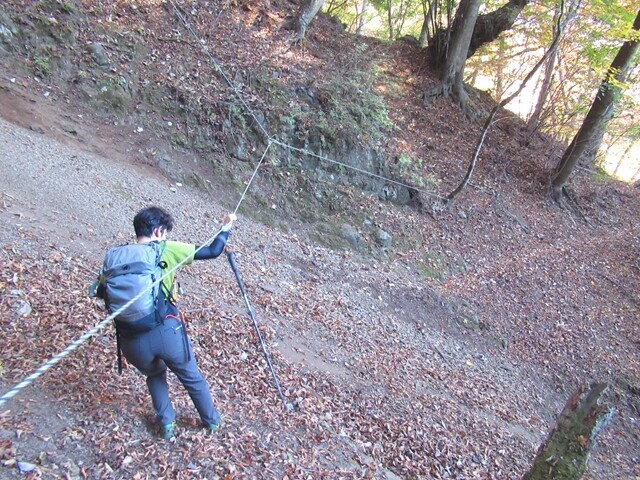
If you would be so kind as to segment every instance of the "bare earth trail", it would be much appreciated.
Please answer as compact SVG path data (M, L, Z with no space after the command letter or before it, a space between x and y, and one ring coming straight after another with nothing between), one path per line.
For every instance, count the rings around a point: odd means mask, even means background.
M637 363L637 323L623 321L637 311L637 291L620 300L622 319L608 319L588 333L562 324L562 316L550 324L529 315L540 301L563 301L556 291L533 292L530 282L551 283L562 274L560 259L570 254L541 240L539 248L529 251L526 267L533 272L540 268L536 258L550 256L549 270L520 279L508 256L478 269L487 285L480 285L477 277L456 276L442 283L440 294L427 287L412 262L386 262L306 244L296 236L241 218L231 241L287 396L297 407L295 414L284 413L270 381L226 259L191 266L182 277L187 294L183 301L196 352L225 419L225 428L214 438L203 437L187 396L174 384L181 434L174 443L158 442L153 436L150 407L142 378L129 368L121 378L114 374L114 333L108 329L20 394L0 412L0 478L18 478L17 460L37 466L31 478L476 478L517 479L523 474L570 392L565 383L572 370L544 366L549 362L563 362L566 351L575 357L577 375L582 380L609 368L629 383L613 383L618 412L590 466L588 478L638 478L638 399L624 389L637 387L632 373ZM1 387L4 391L101 319L104 312L83 294L107 246L132 240L130 220L139 207L160 204L176 215L175 237L197 243L209 238L224 210L214 197L192 188L179 185L145 164L123 162L128 144L145 146L132 129L92 139L90 122L80 122L77 132L66 137L52 111L28 111L28 102L5 102L2 112L27 127L37 125L37 115L49 115L30 131L0 119L0 169L2 173L0 215L0 300L3 340ZM616 365L583 359L570 345L584 345L584 335L600 339L594 346L597 356L615 352ZM489 333L463 326L468 309L492 323ZM512 302L518 316L500 320L496 303L506 302L514 290L524 293ZM470 291L478 304L454 303L443 295ZM564 299L570 305L598 295L579 288ZM587 258L605 246L584 244L585 270L595 267ZM538 350L521 349L531 332L541 341ZM107 152L114 145L112 160L86 152ZM585 289L598 275L584 275ZM78 136L84 135L87 147L83 152ZM632 248L621 259L632 261ZM506 289L504 281L522 284ZM67 138L67 146L50 137ZM631 267L629 282L638 281Z

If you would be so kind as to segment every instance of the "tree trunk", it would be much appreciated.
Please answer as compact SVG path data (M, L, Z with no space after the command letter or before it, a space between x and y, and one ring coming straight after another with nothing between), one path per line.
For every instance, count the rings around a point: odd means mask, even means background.
M401 0L400 4L398 20L396 21L395 30L395 39L400 38L402 33L407 16L407 12L409 8L409 2L407 1Z
M604 156L599 152L606 132L606 128L609 122L613 118L614 112L614 107L612 106L606 113L599 126L594 132L590 142L587 145L581 159L582 165L595 166L601 165L604 161Z
M613 173L614 176L617 176L618 172L627 156L635 146L637 142L638 141L631 140L629 144L623 153L620 157L615 169Z
M418 44L420 48L424 48L428 45L429 31L429 26L428 28L429 23L428 19L426 15L424 15L423 22L421 28L421 29L418 40Z
M617 94L621 89L620 85L624 82L640 48L640 44L636 33L634 40L626 41L621 47L611 65L604 80L600 86L591 107L580 128L553 172L551 184L551 194L556 201L560 202L563 195L563 188L578 161L587 150L598 149L599 145L594 145L594 141L601 140L601 134L604 130L607 120L612 116ZM633 30L640 31L640 10L633 24Z
M284 27L295 31L295 37L298 42L305 38L307 28L313 19L323 6L324 0L305 0L294 17L294 18L285 23Z
M485 44L496 40L501 33L512 28L516 20L524 8L531 0L509 0L509 2L495 11L479 16L476 23L470 45L467 54L467 58L473 55L479 47Z
M392 16L392 9L391 0L387 0L387 17L389 32L389 40L393 42L394 36L394 32Z
M558 54L559 46L558 42L554 47L545 66L545 71L535 108L527 123L527 128L530 133L538 129L540 120L550 89L554 72L556 59ZM554 25L559 25L558 18L562 13L558 8L554 15ZM561 34L562 36L562 32L555 32Z
M537 102L533 112L527 123L527 129L532 132L538 129L543 110L547 100L550 89L557 56L557 48L551 55L545 68L545 72L538 96Z
M530 0L510 0L507 4L490 13L478 16L469 45L466 52L466 58L472 56L481 46L494 40L503 32L512 28L515 21ZM438 70L445 60L446 50L443 46L447 43L448 33L446 29L438 29L430 40L429 48L431 66ZM451 32L452 38L455 34L455 30ZM455 21L452 29L457 28Z
M468 50L475 23L477 19L481 0L462 0L458 8L454 22L455 30L451 38L445 63L441 73L442 93L446 96L450 96L467 114L467 95L464 89L463 77L466 60L466 53Z
M525 474L522 480L550 480L554 479L573 480L579 480L585 472L590 450L593 446L597 436L612 416L612 411L605 409L600 405L600 401L607 388L607 384L595 383L587 390L583 388L579 390L568 400L553 430L546 441L539 449L531 469Z
M364 28L366 24L366 14L368 10L368 2L367 0L363 0L362 3L362 9L357 20L356 34L359 35L363 35L364 33Z
M493 66L496 70L496 76L494 97L496 101L500 102L505 94L509 84L504 77L508 75L507 70L508 61L505 61L505 50L506 48L504 39L499 39L497 42L497 48L494 61L492 62Z
M432 23L433 9L436 2L430 1L428 9L427 8L424 0L422 1L423 13L423 21L419 38L418 43L421 48L427 47L429 38L430 28L429 28Z

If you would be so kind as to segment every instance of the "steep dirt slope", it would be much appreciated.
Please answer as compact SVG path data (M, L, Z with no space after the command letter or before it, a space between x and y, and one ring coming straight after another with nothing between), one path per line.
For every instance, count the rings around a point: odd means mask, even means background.
M131 371L115 376L113 334L108 330L12 401L1 420L6 475L12 475L13 459L38 463L44 478L84 473L90 477L121 478L161 474L182 478L228 476L360 478L519 478L573 386L598 377L614 381L611 400L619 410L592 463L593 479L609 473L618 478L637 476L637 399L628 388L635 388L635 292L624 287L638 281L623 230L599 239L579 225L555 243L545 241L548 232L523 216L518 223L502 209L485 213L508 222L470 226L469 217L414 218L415 225L429 222L429 231L419 232L426 244L438 240L466 255L467 267L433 290L415 258L398 256L393 261L363 257L306 244L296 237L241 218L232 240L287 395L300 409L292 414L283 413L262 360L231 275L223 259L194 267L185 278L185 305L198 355L226 418L226 428L213 439L200 434L187 397L175 388L183 432L174 445L155 442L143 380ZM83 293L106 245L130 240L129 218L141 205L160 203L176 213L179 224L176 235L196 242L209 236L222 210L214 198L175 183L142 167L88 155L34 133L2 123L4 185L2 223L3 386L7 388L100 319L103 314ZM415 214L379 204L379 213L410 223ZM56 117L43 106L37 112L54 126ZM24 105L24 123L35 122ZM428 246L410 254L421 258ZM492 238L480 229L499 230ZM463 237L466 227L479 232ZM25 316L24 301L33 309ZM509 244L499 236L516 237Z

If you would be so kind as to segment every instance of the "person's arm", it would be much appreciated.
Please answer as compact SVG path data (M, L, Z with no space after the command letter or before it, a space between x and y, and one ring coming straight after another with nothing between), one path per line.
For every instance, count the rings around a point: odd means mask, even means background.
M211 243L210 245L203 247L196 247L196 252L194 256L194 260L199 260L212 259L218 257L223 251L226 245L233 223L236 218L236 214L228 214L223 220L223 225L220 232Z
M201 260L212 259L218 257L222 253L227 242L230 231L223 231L217 235L210 245L201 248L196 246L196 252L194 256L194 260Z

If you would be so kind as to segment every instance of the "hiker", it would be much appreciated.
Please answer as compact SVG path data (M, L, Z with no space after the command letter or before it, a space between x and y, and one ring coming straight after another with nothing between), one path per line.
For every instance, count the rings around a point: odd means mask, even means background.
M116 311L142 291L146 281L148 294L141 297L115 318L117 335L119 362L121 352L128 362L144 373L163 439L174 437L176 413L170 401L167 380L167 367L175 374L189 394L201 418L203 427L210 432L216 431L221 424L221 417L213 402L207 382L198 368L185 327L176 303L178 286L174 273L169 274L151 293L153 283L186 259L184 266L194 261L217 258L223 251L236 215L226 215L220 232L210 244L200 249L196 245L167 240L167 235L173 229L174 221L171 215L159 207L150 207L140 210L134 217L133 224L137 240L137 244L116 247L107 252L99 280L110 313ZM137 282L138 287L130 287Z

